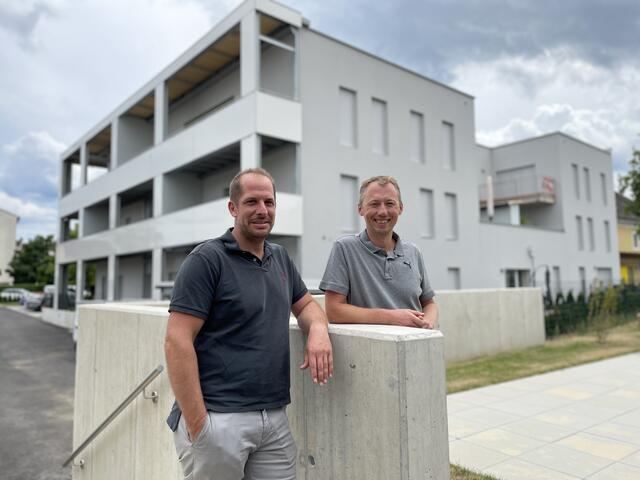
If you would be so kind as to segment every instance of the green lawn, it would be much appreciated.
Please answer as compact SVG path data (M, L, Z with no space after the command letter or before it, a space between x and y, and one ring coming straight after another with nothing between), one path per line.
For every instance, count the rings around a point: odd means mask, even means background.
M498 480L494 477L490 476L481 474L452 464L451 467L451 480Z
M583 334L567 335L550 340L543 345L516 351L502 353L449 365L446 372L448 393L452 393L502 382L599 360L628 353L640 351L640 325L636 321L612 328L607 339L603 344L599 342L595 333L591 332Z

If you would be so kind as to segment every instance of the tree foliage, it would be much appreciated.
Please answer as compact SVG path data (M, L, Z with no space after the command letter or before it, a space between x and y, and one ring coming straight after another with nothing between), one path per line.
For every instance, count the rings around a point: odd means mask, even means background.
M629 164L629 171L624 175L620 177L619 184L620 193L624 195L628 190L632 198L631 202L626 206L627 213L631 213L640 216L640 150L634 148Z
M22 244L16 251L7 271L14 279L15 283L27 283L50 284L54 282L55 260L55 242L52 235L46 236L39 235L28 242Z

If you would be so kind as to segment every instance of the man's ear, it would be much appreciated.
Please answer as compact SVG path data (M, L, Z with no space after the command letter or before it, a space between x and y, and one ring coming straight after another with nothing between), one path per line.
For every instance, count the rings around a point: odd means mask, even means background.
M238 213L235 204L231 201L229 201L228 204L228 209L232 217L236 218Z
M363 208L361 204L359 204L357 208L358 212L360 216L364 216Z
M400 211L399 214L402 214L403 212L403 204L404 203L400 202L399 207L400 207Z

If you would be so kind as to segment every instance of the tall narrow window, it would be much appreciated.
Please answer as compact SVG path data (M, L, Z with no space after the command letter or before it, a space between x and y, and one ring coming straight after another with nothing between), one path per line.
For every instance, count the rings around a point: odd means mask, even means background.
M340 103L340 144L344 146L356 148L357 146L357 113L356 92L340 87L339 93Z
M434 215L433 192L432 190L424 189L420 189L420 205L423 210L420 215L421 219L421 236L426 237L435 237L434 224Z
M576 164L572 164L573 181L574 185L574 190L575 198L579 200L580 198L580 188L579 171L578 167Z
M411 111L410 114L410 160L415 163L424 164L425 162L425 147L424 126L423 115L419 113Z
M342 219L341 222L341 228L343 232L354 232L358 231L358 214L357 210L358 194L358 179L355 177L344 175L340 175L340 182L341 198L340 207Z
M449 193L445 193L445 210L447 217L447 225L446 240L458 240L458 229L457 206L457 198L455 194Z
M454 290L458 290L461 288L460 269L457 267L451 267L447 269L447 274L448 278L449 288Z
M446 122L442 122L442 135L443 157L443 167L447 170L455 170L454 125L450 123Z
M591 188L590 177L590 173L588 168L584 167L583 170L584 174L585 190L585 197L588 202L592 201L591 200Z
M607 252L611 252L611 241L610 228L609 221L604 220L604 224L605 244Z
M586 296L587 290L586 271L585 267L579 267L579 273L580 283L581 293Z
M387 128L387 105L384 101L372 98L372 151L377 154L386 155L388 151Z
M606 176L603 172L600 175L601 186L602 200L603 205L607 206L607 191L606 180Z
M561 281L560 271L560 267L558 266L553 266L553 275L554 285L555 295L557 295L562 292Z
M587 218L587 224L589 240L589 250L592 250L591 251L595 250L595 239L594 228L593 219L591 218Z
M578 249L579 250L584 250L584 243L583 232L582 217L580 216L576 216L577 243Z

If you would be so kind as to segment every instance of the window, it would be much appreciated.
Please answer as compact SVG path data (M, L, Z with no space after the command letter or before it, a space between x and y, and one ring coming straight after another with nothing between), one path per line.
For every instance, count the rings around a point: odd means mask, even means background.
M457 290L461 289L460 273L460 269L457 267L451 267L447 269L448 285L450 289Z
M553 286L556 297L559 293L563 292L562 291L561 284L560 267L558 266L553 266L553 276L554 286Z
M579 172L578 167L576 164L572 164L573 179L574 185L574 189L575 197L578 201L580 198L580 191Z
M633 235L633 245L634 249L640 249L640 238L637 232L634 232Z
M445 210L448 224L446 236L446 240L457 240L458 238L457 206L457 198L455 194L449 193L445 193Z
M356 94L355 92L341 87L339 91L340 103L340 144L344 146L356 148L357 146L357 111Z
M372 151L377 154L386 155L388 151L387 130L387 105L384 101L372 98Z
M600 174L601 185L602 201L605 206L607 205L607 192L606 179L606 175L603 173Z
M424 164L425 162L425 148L424 125L423 115L419 113L411 111L410 114L410 160L415 163Z
M450 123L446 122L442 122L442 135L443 157L443 167L447 170L455 171L455 159L454 136L454 125Z
M432 190L424 189L420 189L420 205L423 210L420 216L421 218L421 236L426 237L435 237L434 224L434 215L433 192Z
M358 232L359 216L357 211L358 195L358 178L345 175L340 175L341 204L340 208L342 217L341 222L341 228L343 232Z
M582 294L586 296L587 291L586 272L586 271L585 267L579 267L580 286Z
M506 269L505 274L506 288L514 288L525 287L530 286L530 271L522 269Z
M607 252L611 252L611 241L610 230L609 221L604 220L604 224L605 244Z
M589 239L589 250L591 251L595 250L595 241L594 228L593 219L591 218L587 218L587 224Z
M585 188L585 197L588 202L592 201L591 200L591 193L590 176L589 169L585 167L583 169L584 174Z
M576 216L577 243L578 249L579 250L584 250L584 240L583 236L582 217L580 216Z

